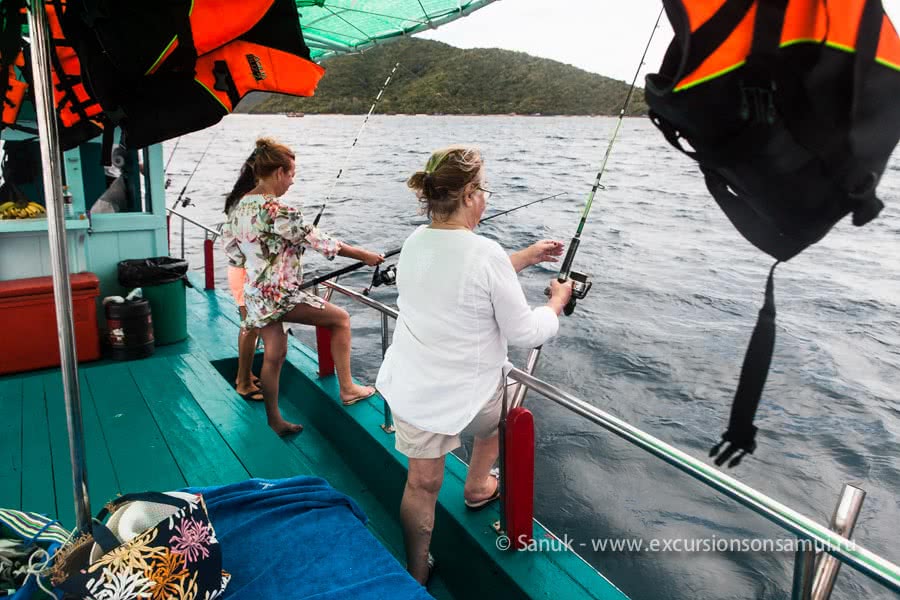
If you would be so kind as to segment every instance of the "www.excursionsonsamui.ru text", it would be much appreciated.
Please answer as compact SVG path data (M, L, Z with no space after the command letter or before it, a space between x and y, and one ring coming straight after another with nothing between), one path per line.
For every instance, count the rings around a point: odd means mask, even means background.
M549 537L529 540L523 536L519 541L518 548L523 551L553 552L564 551L582 552L589 551L598 552L629 553L680 552L688 553L701 552L795 552L799 550L820 552L830 550L831 544L805 539L791 538L727 538L714 535L704 538L592 538L586 541L581 541L565 535L561 538ZM499 550L508 550L512 545L512 540L503 534L497 537L496 545ZM855 545L851 540L838 546L844 550L855 550Z

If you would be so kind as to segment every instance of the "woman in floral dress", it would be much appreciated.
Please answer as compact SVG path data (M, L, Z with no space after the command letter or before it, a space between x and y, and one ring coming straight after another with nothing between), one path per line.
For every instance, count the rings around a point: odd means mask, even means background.
M246 268L247 276L244 292L246 313L242 328L259 328L264 344L264 360L261 372L261 382L269 426L280 435L300 432L303 425L291 423L283 418L278 407L279 377L287 352L287 337L282 326L283 321L326 327L331 333L331 347L340 387L340 398L346 406L375 394L374 387L354 384L350 370L351 334L349 316L345 310L301 289L302 275L302 252L308 247L331 259L338 255L364 261L369 265L377 265L384 260L381 255L343 243L304 222L300 211L278 201L292 185L295 172L294 155L290 148L265 137L256 141L256 148L241 170L241 175L226 200L225 209L228 219L223 230L223 242L230 266Z

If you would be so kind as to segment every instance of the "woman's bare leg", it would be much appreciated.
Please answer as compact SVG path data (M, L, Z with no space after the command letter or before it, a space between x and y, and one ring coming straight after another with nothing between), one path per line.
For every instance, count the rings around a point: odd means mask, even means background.
M261 381L268 424L279 435L286 435L302 431L302 425L288 422L282 416L278 405L280 373L287 353L287 336L283 330L281 322L278 321L267 325L260 330L264 345L264 357L261 375Z
M350 320L349 315L345 310L330 303L326 302L324 308L318 308L304 304L299 304L283 317L284 321L309 325L327 327L331 333L331 349L335 364L340 388L340 394L342 401L346 402L371 395L375 390L370 386L361 386L354 383L351 375L350 360L351 338Z
M444 472L444 456L436 459L422 459L410 458L407 480L401 502L400 516L407 559L407 571L420 583L425 585L429 574L428 561L429 550L434 524L436 502L442 484Z
M244 395L252 394L259 391L259 388L253 380L252 369L253 360L259 335L259 329L254 328L246 330L241 327L238 340L238 367L236 381L236 390L239 394ZM246 308L242 305L239 309L242 321L246 318Z

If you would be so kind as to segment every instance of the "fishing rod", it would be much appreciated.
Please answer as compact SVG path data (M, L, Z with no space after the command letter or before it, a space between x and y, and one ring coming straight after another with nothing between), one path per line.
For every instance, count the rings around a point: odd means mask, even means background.
M211 137L204 150L197 162L193 170L189 176L177 198L173 203L172 208L177 208L180 202L183 209L191 203L190 197L182 200L189 184L209 150L212 144L218 136L219 130ZM173 156L174 154L174 148L173 150Z
M327 202L331 197L338 182L360 137L383 94L390 82L394 74L400 65L400 62L397 62L381 87L350 147L338 172L336 177L333 181L330 189L313 221L313 225L317 226L325 209Z
M513 208L485 217L479 221L479 224L483 223L497 217L505 215L520 209L525 208L534 204L558 197L567 194L567 192L560 192L560 193L535 200Z
M646 56L663 14L663 9L661 9L649 39L645 47L640 61L620 112L611 138L608 144L600 169L597 174L588 197L575 234L571 240L557 278L561 284L571 279L573 283L573 294L564 309L564 315L571 315L578 299L584 299L591 287L592 283L587 274L572 271L572 266L581 240L581 236L597 190L602 188L601 179L606 169L607 163L635 89L637 79L645 62ZM550 291L548 287L545 292L548 296Z
M364 261L359 261L336 270L303 282L300 287L301 290L318 285L329 280L357 270L367 265ZM384 284L393 284L396 277L395 264L381 270L379 265L376 269L376 273L373 277L373 282L368 289ZM568 192L563 192L531 201L510 209L482 218L479 224L494 218L505 215L520 209L525 208L534 204L558 197ZM385 259L399 254L402 248L394 248L383 255Z
M166 163L164 168L164 172L168 172L168 169L171 162L183 136L179 136L177 139L175 144Z

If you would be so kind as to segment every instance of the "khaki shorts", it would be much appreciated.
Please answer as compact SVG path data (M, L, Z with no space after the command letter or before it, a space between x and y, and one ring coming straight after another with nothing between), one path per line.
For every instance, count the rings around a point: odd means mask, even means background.
M477 438L484 439L491 438L497 434L502 406L502 393L498 392L494 395L465 428L461 433L452 435L431 432L423 430L394 416L395 438L395 447L401 453L410 458L425 459L440 458L461 446L461 436L472 435ZM510 394L508 401L513 400Z

